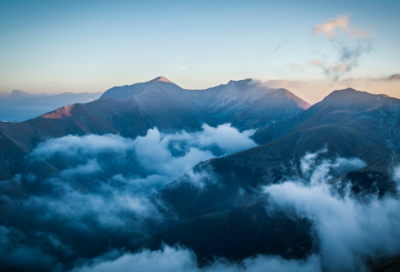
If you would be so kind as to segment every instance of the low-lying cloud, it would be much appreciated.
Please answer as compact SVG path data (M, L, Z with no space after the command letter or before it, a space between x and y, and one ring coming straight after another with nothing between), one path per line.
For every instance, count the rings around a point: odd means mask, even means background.
M400 216L397 212L400 208L400 202L398 198L386 197L380 200L377 195L371 195L368 203L363 202L354 197L348 187L344 196L337 191L337 184L328 183L332 178L329 174L329 170L339 168L346 169L356 168L363 165L362 161L355 159L351 160L340 158L333 161L325 160L317 164L315 160L324 151L306 155L302 161L302 169L307 179L302 179L297 177L280 184L265 186L263 190L269 197L270 205L268 209L294 210L297 214L312 220L315 232L320 242L320 253L321 269L329 271L368 271L367 261L377 261L383 257L393 256L400 253L400 236ZM394 177L399 173L395 169Z
M40 163L51 166L50 168L30 167L30 172L19 173L10 181L0 182L0 209L7 212L0 214L0 225L7 224L12 226L11 230L5 227L0 235L0 252L9 252L0 256L0 263L9 270L24 267L40 270L66 269L77 259L89 259L114 249L135 249L135 243L149 236L154 231L164 226L166 206L153 197L157 190L185 173L189 174L200 191L205 186L200 179L208 173L194 173L189 170L199 162L257 146L250 138L255 130L240 131L228 124L212 127L204 124L201 131L189 133L183 131L175 133L162 133L156 128L148 130L146 135L132 139L110 134L104 135L67 136L49 140L39 145L26 157L27 165ZM59 247L32 243L32 233L41 233L43 240L58 241ZM17 234L18 240L10 239ZM25 258L19 263L18 258Z
M99 226L111 225L125 227L132 223L132 218L157 217L157 210L149 200L147 195L186 173L192 177L193 181L200 189L205 185L201 183L201 176L207 173L193 173L189 170L200 162L219 156L250 148L256 145L249 137L254 134L254 130L240 132L229 124L221 125L215 128L204 124L201 131L192 133L182 132L171 134L163 134L156 128L148 130L147 135L133 139L126 138L116 135L104 135L68 136L56 139L52 139L39 145L28 157L32 161L44 160L57 164L59 160L61 167L65 168L53 177L40 182L57 191L45 196L33 196L25 200L22 206L28 210L34 208L43 210L42 219L62 218L75 227L84 229L94 222Z
M165 246L163 249L155 251L143 250L142 252L134 254L127 253L114 260L103 260L99 259L95 260L93 264L82 266L71 271L74 272L88 272L123 271L140 271L191 272L256 272L260 271L283 272L295 271L302 272L320 272L319 260L317 256L312 256L305 260L287 260L274 256L260 256L247 259L240 263L230 263L224 260L218 260L201 269L198 265L195 254L189 250L177 247L173 247Z
M0 267L5 270L16 271L51 271L51 268L55 266L55 261L54 257L42 251L41 246L43 246L47 243L54 246L55 241L53 241L41 233L34 233L30 235L31 237L27 237L24 233L12 228L8 228L0 225ZM28 240L31 238L31 243L20 243L20 240Z
M298 271L367 271L368 263L400 254L400 200L390 195L380 197L373 192L368 195L368 201L355 197L350 183L332 179L365 166L365 162L356 158L326 158L327 149L305 154L299 161L299 176L287 178L278 184L264 186L254 193L253 199L261 200L261 211L271 215L276 212L307 219L312 223L312 235L315 239L316 248L305 258L300 260L290 260L277 256L255 256L234 262L219 258L205 264L200 264L195 253L184 245L172 247L166 245L157 250L149 250L141 242L151 238L158 231L169 226L169 216L180 216L168 214L168 204L154 197L161 187L185 173L196 186L199 194L210 188L202 180L213 172L192 172L192 167L201 161L253 147L255 143L248 137L253 136L254 130L241 132L227 124L216 127L204 125L202 131L190 133L184 132L167 134L153 128L144 136L133 139L112 135L69 136L50 140L38 146L26 159L34 164L40 162L51 163L54 167L50 175L37 172L19 174L9 181L0 183L0 265L8 270L17 269L39 271L164 271L215 272ZM392 168L391 178L400 184L400 166Z
M332 172L342 174L365 166L364 162L356 158L319 159L327 150L323 149L315 153L308 153L301 160L301 173L303 177L294 177L288 181L278 184L263 187L263 192L268 198L268 205L265 211L269 213L279 211L295 213L312 221L316 238L319 242L318 250L307 258L302 260L287 260L277 256L265 256L261 255L246 259L240 262L232 263L222 259L218 259L201 267L197 263L196 255L190 250L180 247L173 247L165 246L159 250L151 251L146 249L136 253L125 253L116 258L98 258L75 268L73 272L95 272L115 270L134 271L161 271L221 272L290 271L368 271L368 262L379 260L383 257L393 256L400 253L400 243L394 242L400 239L400 217L397 212L400 207L400 201L396 198L388 198L380 199L372 194L372 200L367 204L358 200L347 190L345 195L338 193L336 184L330 184ZM400 166L394 169L393 177L400 181Z

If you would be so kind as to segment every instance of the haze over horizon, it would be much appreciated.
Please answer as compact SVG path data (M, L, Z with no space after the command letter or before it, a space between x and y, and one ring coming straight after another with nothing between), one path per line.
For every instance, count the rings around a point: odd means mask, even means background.
M400 99L400 75L399 52L400 38L398 13L400 4L393 1L337 1L320 5L317 1L275 3L263 1L207 1L186 3L182 1L163 2L159 1L116 1L111 4L106 1L65 2L20 0L22 1L1 1L0 6L0 89L0 97L8 96L12 90L19 89L31 94L73 92L103 92L114 86L120 86L149 81L157 76L164 76L184 89L204 89L234 80L249 78L263 79L273 86L286 88L312 104L321 100L332 91L349 87L376 94L386 94Z

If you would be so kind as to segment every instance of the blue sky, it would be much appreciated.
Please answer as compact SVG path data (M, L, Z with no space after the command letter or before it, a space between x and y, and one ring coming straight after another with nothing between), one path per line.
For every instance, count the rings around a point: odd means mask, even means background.
M130 84L148 80L163 75L184 88L205 88L235 80L253 77L269 80L290 80L305 83L300 87L293 87L293 91L311 102L316 102L332 90L345 86L351 81L352 87L400 97L399 81L385 82L381 79L400 73L400 1L323 1L229 1L10 1L0 0L0 93L6 94L17 88L32 93L60 93L65 91L80 92L104 91L112 86ZM312 34L314 27L329 20L347 17L350 30L360 30L367 35L362 37L337 29L333 38L322 32ZM326 75L325 70L341 66L340 53L345 46L351 50L360 49L351 69L340 74L339 78ZM321 60L322 65L312 64L316 59Z

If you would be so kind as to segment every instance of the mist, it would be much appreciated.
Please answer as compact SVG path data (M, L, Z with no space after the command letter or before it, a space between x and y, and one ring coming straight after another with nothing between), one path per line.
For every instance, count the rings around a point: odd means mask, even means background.
M400 202L397 196L389 195L380 198L377 192L368 193L364 198L357 197L352 189L352 184L343 179L332 182L334 178L363 167L367 164L358 158L343 158L325 159L326 147L314 153L306 153L299 161L300 173L275 184L264 185L252 196L253 200L265 203L264 212L272 217L277 213L292 217L305 218L311 222L310 237L314 237L315 248L303 259L286 259L278 255L257 255L233 262L219 256L205 263L199 263L195 251L182 245L163 245L161 249L151 250L142 245L141 241L148 239L179 222L179 215L169 212L169 205L156 196L162 187L184 174L200 193L210 186L209 180L220 182L211 169L195 172L191 170L198 162L256 146L250 138L254 131L240 132L228 124L214 128L204 124L202 131L190 133L184 131L170 134L162 133L156 128L149 130L145 136L130 139L115 135L103 135L69 136L49 140L41 144L25 158L31 163L46 162L56 166L58 170L49 176L34 170L16 175L13 179L0 184L1 194L1 209L8 211L0 216L2 224L0 238L1 265L9 269L55 270L66 271L107 271L111 270L138 271L192 271L196 272L257 271L366 271L371 264L400 253L400 217L398 213ZM400 166L394 166L392 172L393 181L400 182ZM22 257L24 262L15 262Z
M316 162L318 157L324 150L306 155L302 160L303 175L310 169L310 165L314 165L312 173L307 175L309 179L303 179L296 177L283 183L264 187L263 190L270 202L268 209L274 209L293 210L299 215L309 219L313 222L313 228L318 238L320 245L320 253L321 269L328 271L368 271L368 264L378 261L387 256L394 256L400 253L400 216L397 212L400 208L400 201L398 197L390 197L378 198L378 192L368 195L368 201L361 200L354 195L351 189L351 184L347 184L344 195L338 191L340 184L330 182L331 178L328 171L352 167L359 168L363 166L363 162L357 159L346 159L340 158L333 161L327 160ZM396 177L399 168L397 167L394 173Z
M311 256L305 260L286 260L276 256L259 256L247 259L239 263L231 263L224 260L220 259L205 267L199 267L194 253L190 250L179 247L172 247L166 246L161 249L156 251L144 250L135 254L126 253L113 260L105 260L101 258L94 260L92 263L72 270L74 272L92 272L115 271L154 271L197 272L259 272L263 271L280 272L300 271L309 272L317 272L321 271L319 267L319 260L317 256Z
M98 258L72 270L75 271L106 271L113 270L136 271L212 271L216 272L233 271L369 271L370 265L400 253L400 217L397 212L400 207L400 201L398 197L388 196L379 199L377 192L368 195L368 201L356 197L351 188L352 184L342 182L332 183L332 174L344 174L365 166L365 162L357 158L336 158L332 160L320 158L327 150L323 149L313 153L308 153L300 160L301 174L277 184L269 185L262 187L262 191L269 204L265 208L265 212L271 214L282 212L306 218L312 221L312 232L319 246L305 259L299 260L290 260L274 255L260 255L248 258L238 262L230 262L222 258L218 258L204 266L198 264L195 253L189 249L177 246L173 247L165 245L162 249L152 251L145 249L135 253L123 253L115 258ZM393 172L393 178L398 179L400 166L396 166ZM345 187L344 193L338 189Z
M105 254L113 249L137 250L137 242L166 226L167 222L165 218L168 208L154 198L160 188L186 173L191 175L193 182L201 186L201 176L207 173L193 173L189 170L199 162L257 146L249 137L254 134L254 130L240 132L229 124L212 127L204 124L201 131L189 133L182 131L175 133L162 133L157 128L149 129L146 135L132 139L110 134L104 135L67 136L48 140L38 145L26 158L28 171L19 173L11 180L0 182L0 208L5 211L0 217L1 223L0 252L4 252L0 258L0 265L9 269L55 270L55 268L64 270L76 263ZM46 168L36 167L37 163L51 165L51 172L46 172ZM23 262L15 261L23 257ZM29 254L33 258L24 258ZM92 241L98 241L95 246Z

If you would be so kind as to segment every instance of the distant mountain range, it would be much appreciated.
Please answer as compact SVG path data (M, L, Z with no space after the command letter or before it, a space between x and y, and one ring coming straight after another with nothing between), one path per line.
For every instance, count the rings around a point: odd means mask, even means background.
M19 122L31 119L66 105L78 103L87 103L98 99L102 94L101 92L93 93L79 93L77 94L68 92L57 95L50 95L43 93L40 95L34 95L18 90L14 90L8 98L0 99L0 121Z
M7 99L8 100L17 100L29 98L38 97L48 96L48 94L47 93L43 93L40 95L29 94L29 93L19 90L13 90L11 94Z

